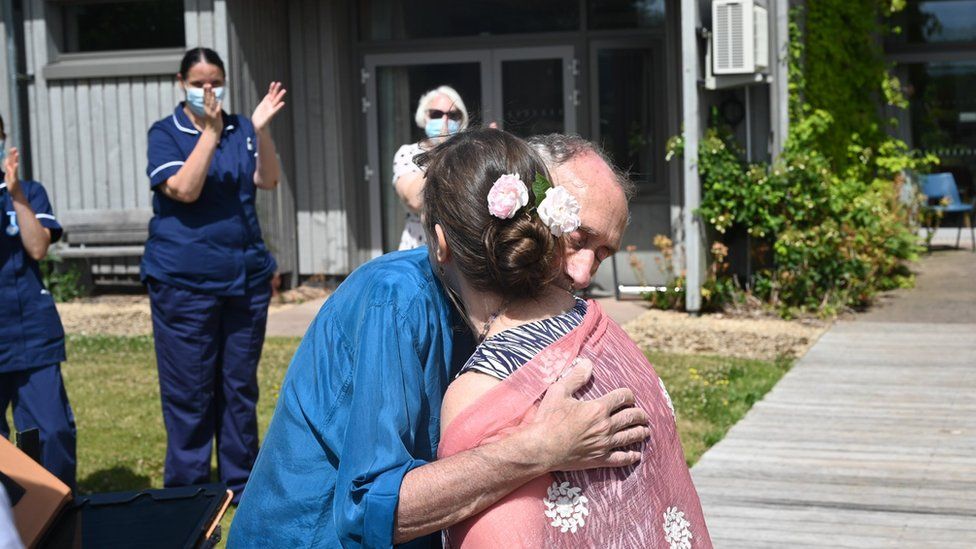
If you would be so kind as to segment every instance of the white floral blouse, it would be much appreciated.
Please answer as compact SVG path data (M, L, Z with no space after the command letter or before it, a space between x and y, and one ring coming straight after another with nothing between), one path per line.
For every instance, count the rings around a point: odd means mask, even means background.
M425 151L418 142L401 146L395 154L393 162L393 173L392 182L394 187L401 176L415 172L423 173L423 169L414 162L414 157ZM419 215L407 211L404 228L398 250L407 250L426 245L425 235L421 224Z

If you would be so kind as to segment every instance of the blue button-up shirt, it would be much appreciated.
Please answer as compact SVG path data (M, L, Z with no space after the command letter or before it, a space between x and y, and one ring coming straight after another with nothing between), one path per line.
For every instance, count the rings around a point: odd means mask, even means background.
M253 126L246 117L224 114L224 129L199 198L194 203L184 203L166 197L157 187L178 172L197 144L200 135L185 113L182 102L171 115L153 124L148 133L148 175L154 192L153 201L154 216L150 222L149 232L141 267L142 280L151 277L168 284L216 295L243 295L247 289L266 283L277 267L263 241L255 206L256 187L253 180L256 169L257 139Z
M29 256L24 248L12 199L4 182L0 187L0 202L3 214L0 224L0 373L16 371L55 364L65 360L64 332L53 298L43 285L38 263ZM54 215L43 185L35 181L25 180L20 182L22 190L41 225L50 230L52 242L58 241L63 231Z
M391 547L400 483L407 472L434 459L440 436L439 414L443 395L453 374L473 350L469 331L458 328L459 320L431 269L426 248L385 255L366 264L352 273L322 307L296 352L283 383L274 414L233 523L229 539L229 547ZM439 533L412 541L403 547L440 547Z

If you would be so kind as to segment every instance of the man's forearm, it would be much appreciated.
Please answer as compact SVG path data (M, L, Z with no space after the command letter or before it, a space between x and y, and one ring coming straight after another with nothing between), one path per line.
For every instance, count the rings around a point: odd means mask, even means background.
M548 464L540 463L527 450L526 442L532 436L526 428L501 440L481 446L417 468L407 473L402 481L394 529L394 543L402 543L449 527L482 511L527 482L549 471Z

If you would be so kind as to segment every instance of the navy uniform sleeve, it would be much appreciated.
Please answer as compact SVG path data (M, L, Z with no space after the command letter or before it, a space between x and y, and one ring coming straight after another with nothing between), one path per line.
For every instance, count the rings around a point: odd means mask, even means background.
M393 531L401 481L407 472L427 462L412 456L417 430L423 423L423 372L421 360L416 351L412 323L397 322L397 312L392 305L380 306L373 305L365 313L356 345L354 384L348 424L343 442L337 477L333 514L338 536L343 546L357 546L379 548L392 547Z
M177 173L184 163L186 159L176 142L175 138L159 126L155 125L148 131L148 161L147 174L150 180L150 187L154 188Z
M34 182L31 188L28 198L30 205L41 225L50 230L51 236L51 243L57 242L62 236L63 230L60 224L56 218L44 187L40 183Z

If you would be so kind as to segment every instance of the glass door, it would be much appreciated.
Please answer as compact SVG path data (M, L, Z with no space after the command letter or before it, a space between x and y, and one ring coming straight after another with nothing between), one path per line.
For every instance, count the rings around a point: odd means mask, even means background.
M961 194L963 202L970 203L976 200L976 90L976 52L973 60L947 61L935 61L906 65L908 76L907 86L910 103L910 145L923 151L933 153L941 159L940 165L933 171L952 173Z
M424 132L414 121L419 99L423 94L442 85L452 86L460 94L469 113L470 125L480 125L489 93L488 52L468 51L430 54L387 54L367 56L363 76L366 92L363 103L363 110L367 119L367 164L364 176L370 186L370 227L372 256L397 249L407 213L400 201L393 185L393 157L402 145L416 143L424 138Z
M370 218L371 250L373 257L397 249L406 216L392 183L393 157L401 145L419 142L425 136L414 120L419 98L424 93L441 85L449 85L458 91L465 103L472 128L495 121L499 127L522 137L551 132L571 133L576 131L576 108L578 104L572 46L366 55L362 77L364 86L363 109L367 126L367 164L364 169L364 178L370 186Z
M579 102L575 81L578 71L575 67L572 46L530 48L498 49L492 51L493 67L493 95L492 112L499 127L521 137L551 133L576 133L576 107Z
M644 285L662 285L665 281L654 260L660 255L653 247L652 240L656 233L671 237L671 221L669 188L665 183L665 144L667 132L663 40L640 42L596 42L591 49L590 84L595 93L590 99L593 140L600 145L616 166L626 171L636 186L637 194L630 202L631 220L624 235L621 252L602 264L596 276L591 291L600 294L618 294L621 286L634 288ZM631 265L632 258L643 265L643 273ZM635 248L633 252L627 251L628 245Z

